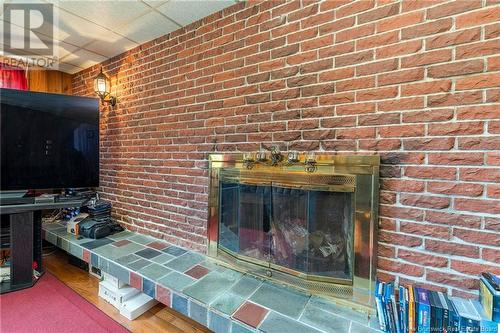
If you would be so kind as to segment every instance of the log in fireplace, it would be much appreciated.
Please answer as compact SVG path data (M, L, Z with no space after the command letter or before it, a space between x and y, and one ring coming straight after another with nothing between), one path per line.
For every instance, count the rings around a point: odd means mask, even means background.
M342 299L362 309L372 307L372 296L375 283L376 266L379 184L379 157L354 155L319 155L314 157L314 162L308 164L308 156L294 153L293 160L280 157L278 152L273 152L269 159L270 163L265 163L266 157L261 154L259 160L263 163L255 163L245 154L210 154L210 165L209 219L208 223L209 255L232 268L296 287L311 293Z

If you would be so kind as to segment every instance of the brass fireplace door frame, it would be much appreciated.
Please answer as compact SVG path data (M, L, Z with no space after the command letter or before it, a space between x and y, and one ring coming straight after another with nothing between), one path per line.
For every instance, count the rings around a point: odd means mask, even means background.
M377 236L379 176L379 156L365 156L323 155L317 156L317 167L314 173L306 172L303 167L295 165L282 165L278 166L256 165L249 169L244 162L242 154L209 154L210 178L208 229L208 254L230 268L270 279L297 287L311 293L342 299L367 310L373 307L373 292L375 287L376 271ZM337 192L353 192L353 241L352 280L325 277L301 272L265 261L244 256L218 247L219 223L219 185L221 180L249 185L273 185L284 187ZM300 155L302 161L307 157Z

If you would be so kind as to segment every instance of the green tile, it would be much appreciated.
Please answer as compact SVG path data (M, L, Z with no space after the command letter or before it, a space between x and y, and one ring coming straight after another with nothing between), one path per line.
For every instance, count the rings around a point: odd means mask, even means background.
M129 254L124 256L117 258L116 261L116 262L121 263L119 264L125 265L136 261L142 258L134 254Z
M217 264L213 261L206 257L205 261L201 262L200 265L205 267L209 269L210 270L215 270L222 266Z
M124 250L122 251L127 251L127 254L136 252L141 250L145 248L143 245L141 245L134 243L130 243L120 247L119 248Z
M194 266L204 260L204 256L201 255L197 253L192 252L188 252L172 260L164 265L180 272L184 272L190 268Z
M93 250L95 253L109 259L113 260L115 259L131 253L132 252L136 252L137 250L142 248L142 246L137 244L131 243L125 246L121 247L116 247L111 244L108 244L97 248Z
M238 282L230 289L233 293L242 297L245 298L249 297L262 283L263 282L258 279L248 275L244 275Z
M170 254L176 257L177 257L187 252L187 250L181 248L173 245L170 246L162 250L162 252Z
M67 252L69 252L69 244L70 244L67 239L62 238L58 238L58 246L62 249Z
M231 288L231 286L241 277L235 278L235 275L225 274L215 271L208 274L197 282L184 290L184 293L204 303L208 304L225 291Z
M105 272L109 272L109 261L101 257L99 257L98 263L97 267L100 269ZM98 257L97 254L96 257ZM96 254L91 254L94 255Z
M66 230L66 228L58 223L44 223L43 225L43 229L52 231L53 230L63 229Z
M121 231L123 232L116 233L112 235L106 237L116 240L123 239L136 235L137 234L129 231Z
M91 240L93 239L88 239L88 242L81 243L83 244L81 245L87 249L92 250L93 250L113 242L111 239L105 238L100 238L102 239Z
M369 320L369 316L365 313L359 312L345 306L340 305L330 300L325 299L318 296L312 295L309 304L323 310L345 318L350 320L355 321L364 325L368 325Z
M244 298L231 292L225 292L216 298L210 305L213 308L225 314L232 315L236 310L245 300Z
M288 288L265 283L251 296L250 300L256 303L293 318L298 319L306 304L309 298L308 295L292 290Z
M320 331L294 320L274 312L270 312L259 327L260 330L267 333L306 333L320 333ZM334 332L336 331L328 330L328 332Z
M182 291L188 286L195 282L196 280L186 275L173 271L164 277L160 278L157 282L159 284L174 290L175 291Z
M365 326L359 324L355 322L352 322L350 333L380 333L381 331Z
M152 262L148 260L144 259L140 259L138 260L124 265L133 271L137 271L151 264L152 264Z
M80 245L89 241L89 239L81 236L75 237L75 236L70 234L66 234L66 236L64 236L64 238L69 240L71 244L76 244Z
M70 243L69 246L69 253L76 257L80 259L82 259L83 255L83 249L82 247L72 243Z
M52 232L57 235L59 236L70 235L72 234L68 234L67 230L66 228L62 228L60 229L54 229Z
M154 281L166 275L171 272L171 270L161 265L154 263L152 264L147 266L139 270L138 273Z
M175 257L169 254L165 253L161 255L153 258L149 260L159 264L164 264L169 261L173 259Z
M138 234L135 234L135 235L128 238L130 240L137 243L145 245L150 243L156 240L156 239L151 237Z
M317 307L308 305L302 315L300 321L307 324L319 329L341 333L348 333L349 331L351 321L342 317L332 314Z
M231 333L252 333L257 332L257 331L234 321L232 321L232 324Z
M50 232L46 232L45 237L46 240L52 244L57 246L57 236L54 234Z

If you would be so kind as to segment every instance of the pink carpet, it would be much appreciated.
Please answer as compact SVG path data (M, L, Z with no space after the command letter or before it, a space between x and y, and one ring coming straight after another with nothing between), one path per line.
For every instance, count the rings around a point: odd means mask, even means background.
M0 296L0 332L16 333L20 332L33 333L43 332L52 333L92 333L111 332L115 333L128 332L125 328L69 288L51 274L46 273L34 287L6 294Z

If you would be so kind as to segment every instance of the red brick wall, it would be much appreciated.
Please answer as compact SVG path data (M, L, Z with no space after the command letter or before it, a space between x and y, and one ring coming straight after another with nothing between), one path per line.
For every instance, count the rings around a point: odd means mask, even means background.
M492 0L442 1L379 1L274 1L241 3L103 63L105 71L113 76L119 102L116 110L102 109L101 180L103 197L113 201L116 216L130 228L200 250L206 247L207 189L207 153L213 151L256 151L261 143L280 144L283 149L335 152L379 152L382 160L379 247L379 271L382 278L421 282L438 289L447 288L455 294L473 294L478 285L476 277L481 270L500 272L500 152L500 38L500 5ZM95 66L73 76L74 94L92 95L92 78L100 68Z

